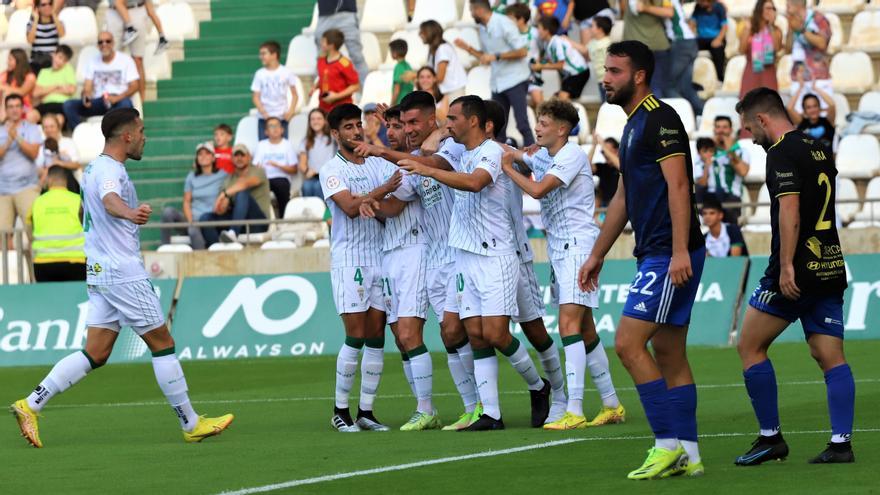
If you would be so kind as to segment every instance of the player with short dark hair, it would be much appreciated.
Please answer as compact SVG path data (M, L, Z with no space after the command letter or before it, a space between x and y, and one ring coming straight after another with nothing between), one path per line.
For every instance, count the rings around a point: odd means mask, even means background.
M736 459L736 465L756 465L774 459L784 459L790 452L780 430L775 371L767 353L772 342L795 320L800 319L811 354L824 373L832 436L827 448L808 462L813 463L854 463L851 441L854 413L855 387L853 375L844 355L843 293L847 285L845 263L835 222L836 168L830 150L819 141L795 129L777 92L764 87L748 92L737 106L744 128L751 133L755 142L767 150L767 184L771 197L771 254L764 276L750 298L738 345L745 384L760 427L760 435L747 452Z
M696 476L704 473L697 444L696 389L686 354L686 341L691 312L705 259L705 248L697 217L688 134L675 110L652 95L649 85L653 71L653 54L647 46L637 41L623 41L609 46L604 83L609 103L621 106L629 118L623 132L619 154L621 178L599 236L589 258L580 270L581 290L596 290L605 255L630 220L634 231L638 271L631 287L615 336L616 352L634 380L656 442L643 465L627 475L631 479L654 479L681 474ZM646 348L650 341L654 355Z

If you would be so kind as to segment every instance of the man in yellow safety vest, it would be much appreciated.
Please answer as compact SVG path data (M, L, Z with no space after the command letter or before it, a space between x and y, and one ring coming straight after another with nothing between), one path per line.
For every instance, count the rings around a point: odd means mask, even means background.
M32 247L35 278L37 282L55 281L84 281L86 277L85 255L83 250L84 238L81 217L81 196L67 190L67 177L63 168L59 166L51 166L47 174L47 190L35 200L28 218L28 223L32 230Z

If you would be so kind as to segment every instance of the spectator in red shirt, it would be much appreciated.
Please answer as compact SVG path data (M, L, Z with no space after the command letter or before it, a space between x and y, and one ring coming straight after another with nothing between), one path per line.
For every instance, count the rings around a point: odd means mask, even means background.
M333 28L323 33L321 40L321 51L323 56L319 57L317 64L318 70L318 79L312 91L320 90L319 108L328 113L336 106L346 103L353 103L352 95L360 89L359 76L352 62L341 54L339 50L344 42L344 37L341 31Z
M230 126L222 122L214 128L214 143L215 163L218 169L230 174L234 174L234 165L232 161L232 149L231 145L233 138L233 132Z

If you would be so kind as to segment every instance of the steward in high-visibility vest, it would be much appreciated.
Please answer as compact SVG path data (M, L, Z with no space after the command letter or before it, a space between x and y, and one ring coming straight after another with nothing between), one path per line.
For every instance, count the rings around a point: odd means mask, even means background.
M85 280L86 272L85 267L84 236L80 214L82 201L80 196L66 189L67 177L62 166L52 166L47 175L48 190L35 200L28 219L33 231L32 249L36 282L55 281Z

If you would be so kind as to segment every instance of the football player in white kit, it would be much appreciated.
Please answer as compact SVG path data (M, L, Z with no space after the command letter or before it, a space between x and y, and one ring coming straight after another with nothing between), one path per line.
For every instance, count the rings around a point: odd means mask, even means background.
M373 412L373 405L383 369L385 313L381 272L382 225L378 220L360 217L360 207L363 202L382 198L394 191L400 184L401 174L393 164L378 157L362 158L354 153L355 144L363 139L362 114L360 108L352 104L343 104L333 109L328 116L331 133L339 148L338 154L321 168L319 175L324 197L332 215L331 246L331 283L337 311L341 316L347 337L337 356L335 404L331 425L340 432L354 432L363 430L387 431L388 427L378 421ZM363 347L364 353L361 365L361 392L356 421L352 421L348 403L357 368L358 356Z
M144 125L136 109L117 109L109 112L102 118L101 129L106 141L103 152L85 168L82 186L83 204L83 226L87 261L88 307L86 324L88 328L85 349L69 355L58 362L30 395L15 402L11 408L23 435L30 444L38 448L43 446L39 435L38 414L52 397L67 390L91 372L107 362L122 326L130 326L141 338L150 350L156 380L180 422L185 442L197 442L220 433L230 425L234 418L231 413L215 418L200 417L194 410L188 396L188 388L182 368L175 353L175 343L166 325L161 305L144 267L140 251L139 226L147 222L152 211L148 204L139 204L134 186L127 173L125 163L126 159L141 160L145 142Z
M505 153L502 163L504 171L524 192L541 201L542 216L548 235L548 256L551 262L551 292L553 304L559 307L559 329L566 357L565 364L569 395L566 413L563 417L544 426L547 430L563 430L583 428L592 425L624 422L625 412L617 397L611 378L607 356L599 341L591 311L599 305L597 291L583 292L578 288L578 269L589 255L599 230L593 220L594 206L594 185L587 157L580 147L568 141L569 132L578 124L578 111L570 104L553 98L539 107L536 134L540 148L532 154L511 149ZM593 421L587 421L583 411L584 378L587 366L603 401L603 407ZM515 162L525 165L535 176L536 182L517 169Z
M400 292L403 298L412 298L424 289L441 327L441 336L447 351L447 362L454 382L466 409L458 419L443 430L460 430L477 420L482 413L473 376L473 356L470 344L458 315L457 282L455 268L455 249L448 246L449 223L452 211L454 192L446 186L431 178L408 174L400 187L392 196L372 205L365 204L362 208L365 215L389 219L401 214L410 202L419 203L421 211L421 228L428 246L425 255L427 280L417 271L407 275L414 280L422 280L422 287ZM388 125L391 149L362 145L356 150L366 155L378 154L392 161L408 159L421 160L428 163L440 162L439 158L420 156L419 147L427 137L437 130L434 99L429 93L418 91L410 94L401 101L401 105L387 110L384 115ZM431 414L432 376L430 354L418 351L413 359L405 352L404 371L419 402L418 410L401 430L416 431L440 426L435 414ZM417 334L411 332L405 336L398 327L399 339L405 348L425 351L422 331L424 322L420 321ZM414 151L403 151L398 134L401 128L406 147ZM416 376L420 377L418 389L414 380Z
M549 411L550 383L540 376L525 348L509 332L509 318L517 313L516 294L519 274L516 244L508 198L513 184L501 171L501 146L486 137L487 105L477 96L463 96L453 101L447 119L447 129L452 138L466 147L455 171L444 170L412 160L400 161L400 166L409 172L434 179L457 190L450 224L449 245L459 250L456 263L462 295L459 311L474 350L476 383L483 408L483 415L463 431L478 431L504 429L497 392L498 366L495 349L501 350L527 383L532 399L532 426L543 425Z

